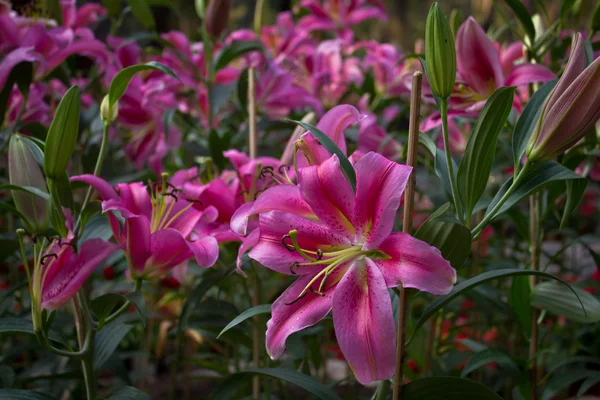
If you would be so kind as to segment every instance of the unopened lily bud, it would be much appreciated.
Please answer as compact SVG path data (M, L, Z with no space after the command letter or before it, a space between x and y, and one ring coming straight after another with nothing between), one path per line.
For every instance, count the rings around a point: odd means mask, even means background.
M456 75L456 55L454 37L448 21L446 17L439 7L438 3L434 3L429 11L426 24L425 51L426 61L427 77L431 88L434 94L443 99L448 98L453 91Z
M17 133L10 138L8 155L9 177L10 184L25 187L29 187L37 189L43 193L47 193L45 181L42 174L41 169L36 161L29 144L24 141L28 140ZM25 191L13 190L12 193L16 209L20 212L24 219L24 223L27 229L33 233L41 232L45 231L48 225L48 201L39 196ZM40 155L43 153L39 150ZM31 146L35 146L32 142Z
M118 116L119 109L118 106L118 101L113 104L112 108L109 107L109 97L107 94L103 99L100 109L100 114L102 121L109 124L114 121L115 121ZM110 110L110 116L109 113L109 108Z
M453 9L450 15L450 25L452 33L455 38L461 25L463 21L463 19L459 9Z
M223 32L228 25L228 21L230 9L230 0L211 0L205 12L206 24L206 30L212 38L218 38Z
M563 153L576 144L594 125L600 117L600 58L595 59L587 68L587 58L582 35L578 33L573 38L569 60L562 76L544 104L540 118L535 130L528 144L527 153L528 160L547 160Z

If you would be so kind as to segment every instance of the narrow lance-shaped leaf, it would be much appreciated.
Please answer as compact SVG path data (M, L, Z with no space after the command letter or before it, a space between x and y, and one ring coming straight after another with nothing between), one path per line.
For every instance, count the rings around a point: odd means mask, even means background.
M501 214L509 209L525 198L529 196L549 183L554 181L584 179L571 170L554 161L549 161L542 164L536 165L526 172L525 176L519 185L500 208L494 217ZM507 191L512 184L514 178L510 178L500 189L496 195L492 200L486 211L486 215L490 212Z
M301 121L289 120L301 126L306 130L309 131L314 135L330 154L334 154L338 156L343 173L348 180L354 192L356 192L356 174L354 168L346 156L336 144L324 133L312 125Z
M587 186L587 179L577 179L573 180L566 180L566 201L564 210L560 225L560 229L563 229L567 222L569 217L578 206L582 198L584 193Z
M545 310L552 314L562 316L577 322L584 323L594 323L600 320L600 302L591 294L580 288L576 287L570 289L576 293L575 295L565 287L551 282L545 282L535 286L531 300L531 305L538 308ZM579 305L580 301L583 305L583 309Z
M47 177L51 179L59 179L65 174L77 141L79 130L80 104L80 92L78 86L73 86L65 93L58 106L53 120L48 131L44 152L44 171Z
M214 62L215 73L227 66L230 62L239 57L249 52L254 51L264 51L264 47L262 43L258 41L233 41L232 43L222 49L217 56Z
M111 83L109 90L109 109L120 99L125 92L131 80L136 73L144 71L153 70L161 71L178 80L180 80L173 71L160 62L152 61L145 64L138 64L125 68L115 75Z
M514 87L503 87L494 92L487 101L477 120L466 147L465 154L459 165L457 177L459 192L466 209L466 220L470 219L474 207L486 188L496 150L499 134L505 124L511 110L514 97Z
M570 285L561 279L545 272L533 270L515 269L502 269L485 272L477 276L462 282L455 286L449 294L437 297L432 303L424 312L420 319L416 323L413 331L407 342L408 345L420 327L430 318L446 305L459 296L472 288L492 280L501 279L517 276L525 276L532 275L556 280L568 287L575 296L579 299L576 292L572 289ZM580 307L584 308L584 304L579 300Z
M502 399L497 393L478 382L466 379L454 377L433 377L431 378L417 379L403 386L402 391L402 398L405 400L439 400L500 400Z
M145 0L126 0L131 9L132 14L141 22L144 27L151 30L155 30L155 24L154 17L150 8L148 4Z
M535 39L535 28L531 18L522 2L519 0L505 0L505 1L515 13L517 17L523 26L525 32L530 39L532 44Z
M512 145L513 159L516 167L520 164L522 158L525 153L528 142L534 131L538 122L543 106L544 102L558 81L554 80L548 82L536 91L528 102L518 120L512 135Z
M251 308L243 312L226 325L217 337L217 339L226 332L246 320L256 315L267 313L271 313L271 304L262 304L264 305L259 305Z

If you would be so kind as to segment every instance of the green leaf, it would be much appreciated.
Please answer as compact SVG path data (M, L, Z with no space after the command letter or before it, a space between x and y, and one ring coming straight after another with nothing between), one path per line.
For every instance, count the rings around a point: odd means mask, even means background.
M504 0L514 12L521 23L525 32L529 37L532 43L534 42L536 34L535 32L535 28L530 16L527 11L525 7L520 0Z
M293 122L301 126L306 130L311 132L325 148L330 154L334 154L338 157L342 171L349 182L354 192L356 192L356 174L354 168L345 155L335 143L324 133L311 124L300 121L290 120Z
M554 284L551 282L546 282L534 286L531 302L532 306L545 310L552 314L563 316L574 321L584 323L592 323L600 321L600 303L593 295L578 287L573 287L574 294L562 286ZM581 301L584 309L580 305Z
M150 400L150 397L145 393L133 387L128 386L119 389L112 393L108 400Z
M113 18L117 18L119 15L121 11L121 1L119 0L102 0L102 2L104 6L107 10L109 16Z
M27 192L37 196L45 200L49 200L50 198L49 194L35 187L29 186L21 186L9 184L1 184L0 186L0 190L14 190Z
M251 308L243 312L226 325L217 337L217 339L223 334L232 328L238 325L249 318L259 314L271 313L271 304L262 304L264 305L259 305Z
M127 0L127 4L130 6L132 13L142 24L146 28L150 30L155 30L155 24L154 17L151 10L149 6L145 0Z
M434 377L415 380L402 387L402 396L403 400L501 400L502 398L493 391L480 383L470 380L454 377Z
M567 287L575 294L577 293L572 289L570 285L559 278L547 273L540 271L517 269L499 269L485 272L470 279L464 281L455 286L449 294L437 297L423 313L420 319L415 323L413 331L407 342L407 347L410 342L420 327L430 318L446 305L459 296L471 289L488 281L518 276L527 276L532 275L557 280ZM582 307L584 303L580 303Z
M560 374L555 375L547 382L542 391L542 400L550 400L552 399L573 384L579 381L592 377L598 377L598 370L592 370L581 368L576 369L569 369Z
M461 377L465 377L472 372L491 363L496 363L502 367L508 374L515 378L519 378L521 375L520 369L510 356L504 350L492 349L485 349L474 354L469 360L467 364L463 369L461 373Z
M456 268L462 265L470 253L472 240L470 230L457 219L453 215L450 203L446 203L432 214L415 233L415 237L420 239L439 249L443 257L449 261L452 266Z
M235 266L227 268L223 268L207 277L204 275L197 285L192 289L183 306L179 320L178 328L179 334L187 327L188 321L193 311L208 291L210 289L216 284L226 277L232 274L235 269Z
M115 322L107 325L99 332L97 333L94 344L94 369L99 369L104 365L115 351L119 344L131 329L131 325L122 324Z
M0 319L0 334L22 334L35 335L32 321L21 318L11 317L7 317ZM53 341L60 343L64 343L60 335L51 329L48 333L48 338Z
M228 135L220 135L216 129L211 129L209 134L208 141L211 156L216 166L219 170L223 170L226 164L227 160L223 154L229 147L231 137Z
M211 396L211 400L217 400L238 399L237 392L241 384L249 380L249 378L255 375L260 375L279 379L295 385L303 389L314 396L322 400L341 400L341 398L329 387L322 384L313 378L297 371L283 368L268 368L256 369L252 368L229 376L228 378L221 382Z
M237 82L235 81L227 84L216 84L211 87L210 94L210 98L212 111L215 116L223 106L228 102L237 86Z
M214 62L215 73L227 66L230 62L246 53L253 51L259 51L264 52L264 48L263 44L259 41L233 41L232 43L225 47L221 49Z
M451 189L450 176L447 166L444 152L438 148L431 138L426 135L421 134L419 137L419 142L427 148L434 158L434 163L436 175L439 177L445 190L445 191L449 198L452 198L452 193ZM453 170L457 172L458 168L453 158L452 160Z
M104 320L114 311L116 307L122 305L128 301L134 306L144 326L146 325L147 315L145 303L145 300L141 291L135 291L127 295L123 295L118 293L108 293L92 300L90 304L92 310L98 319L99 321L99 326L102 327Z
M600 383L600 374L595 375L597 376L591 376L584 381L581 385L577 393L577 398L578 398L583 395L590 389Z
M517 188L509 197L496 214L496 216L505 212L523 199L529 196L549 183L554 181L584 179L569 169L554 161L549 161L542 164L533 166L530 170L526 171L526 174L522 181ZM510 178L501 188L491 202L486 211L486 215L489 213L512 184L513 178Z
M500 132L506 123L514 100L514 87L502 87L494 92L487 101L477 120L466 147L464 156L459 165L457 176L457 181L459 192L466 210L466 219L470 220L474 208L486 188L494 158Z
M3 400L55 400L54 398L48 395L43 393L30 390L12 389L0 389L0 398Z
M517 318L523 330L524 329L528 336L531 334L532 315L531 298L531 289L529 277L523 276L521 277L514 277L512 281L510 292L510 305L517 316Z
M590 23L590 27L593 32L596 31L600 30L600 3L597 3L593 13L592 16Z
M518 120L512 135L512 146L513 158L515 166L519 165L524 154L528 143L534 131L539 119L545 100L556 85L557 80L552 80L544 85L536 91L528 102Z
M59 179L65 174L77 141L79 130L80 106L80 92L78 86L72 86L65 94L61 100L55 113L54 118L50 126L45 144L44 155L44 172L48 178Z
M587 186L587 179L578 179L574 180L566 180L566 201L564 210L560 225L560 229L563 229L567 222L569 217L578 206L582 198L584 193Z
M173 71L160 62L152 61L145 64L138 64L125 68L115 75L111 83L109 91L109 107L112 107L124 94L131 80L136 73L144 71L153 70L160 71L178 80L180 80Z
M14 370L10 367L6 365L0 365L0 380L2 387L7 389L13 386L15 379L15 374Z

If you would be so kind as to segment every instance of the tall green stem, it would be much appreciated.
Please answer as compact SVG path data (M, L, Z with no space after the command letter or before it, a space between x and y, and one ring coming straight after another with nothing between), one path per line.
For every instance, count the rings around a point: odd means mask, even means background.
M531 261L531 270L535 271L539 270L539 262L541 229L540 212L540 194L537 193L530 197L530 239L531 245L530 249ZM538 310L535 308L532 309L531 325L532 323L529 353L529 357L531 364L531 400L539 400L537 387L538 379L537 351L538 345ZM536 279L532 275L531 280L532 290L536 283Z
M442 122L442 132L447 168L449 175L449 180L450 180L453 202L458 216L461 221L465 219L463 213L458 191L456 177L454 171L449 142L448 119L448 99L441 99L439 105Z
M473 240L477 240L481 234L483 230L496 215L503 205L518 187L526 175L531 166L530 162L526 162L506 192L495 205L472 231Z
M109 121L105 121L103 125L103 135L99 154L96 163L93 174L95 176L99 176L101 171L102 166L106 155L108 144L108 138L110 123ZM81 218L84 211L91 198L93 189L90 185L87 192L81 207L81 211L74 230L76 233L81 223Z
M83 289L79 291L74 299L74 308L76 320L76 325L80 348L83 353L81 361L87 400L96 400L96 383L94 365L94 345L95 331L92 322L92 317L87 300L84 296Z

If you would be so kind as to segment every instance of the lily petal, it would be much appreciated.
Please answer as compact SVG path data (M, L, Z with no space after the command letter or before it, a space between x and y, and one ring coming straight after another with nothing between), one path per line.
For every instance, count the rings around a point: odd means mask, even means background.
M333 318L336 337L343 353L359 382L364 385L375 381L389 378L394 375L395 363L396 331L394 321L390 296L383 276L375 264L368 258L354 261L336 288L333 298Z
M88 184L94 188L98 193L101 199L105 201L112 199L118 199L119 197L117 193L109 183L103 179L93 175L88 174L69 177L71 182L83 182Z
M325 226L290 213L278 211L260 213L259 222L260 237L258 242L250 252L248 256L271 269L287 275L293 274L290 269L293 264L306 262L308 261L294 250L290 250L283 245L282 238L294 229L298 231L297 240L300 248L315 252L319 249L325 252L350 247L351 243L346 237L331 230ZM299 275L309 274L323 268L321 264L313 266L299 266L295 272ZM285 244L291 244L289 238Z
M126 232L122 235L126 237L126 253L131 266L138 272L143 273L147 261L151 254L151 237L149 220L144 216L135 216L127 219L126 218L125 227Z
M254 229L244 240L238 249L238 253L236 261L236 271L240 274L245 277L247 276L242 269L242 260L243 256L249 249L253 247L257 244L260 237L260 233L259 229Z
M555 78L555 74L545 66L540 64L521 64L512 69L510 73L507 77L504 86L520 86L532 83L549 81Z
M107 258L111 253L117 249L117 246L100 239L91 239L84 242L81 246L79 254L75 255L71 247L65 250L64 257L68 257L62 265L62 268L50 279L47 278L44 284L41 307L50 310L58 309L74 296L97 266Z
M188 241L186 242L190 250L192 251L199 266L205 268L213 266L217 259L219 254L219 248L217 240L211 236L205 236L192 242Z
M247 203L241 206L232 216L230 225L232 230L241 236L245 236L247 233L249 218L253 215L268 211L278 210L293 213L305 217L310 217L314 214L309 204L304 200L298 187L294 185L277 185L266 190L252 203Z
M329 227L333 230L350 238L354 236L354 228L352 224L352 215L354 207L354 193L348 181L343 174L338 156L333 154L329 159L318 165L303 168L299 170L298 182L303 199L309 204L315 215Z
M145 268L152 271L157 270L164 271L174 267L191 257L192 253L189 248L188 243L184 238L179 231L169 228L154 232L150 237L150 255L145 264ZM131 237L131 231L128 236Z
M266 348L269 355L272 359L277 359L282 355L285 349L285 343L288 337L292 334L315 324L321 320L328 314L331 309L333 290L326 291L325 296L318 295L309 291L304 297L292 304L286 304L295 300L314 276L314 274L302 276L288 287L278 299L272 304L272 318L267 322L266 341ZM315 288L319 285L313 284Z
M456 280L456 272L449 262L443 258L440 251L436 248L407 234L398 232L390 235L377 249L389 256L389 259L378 259L372 260L382 272L388 287L396 287L402 284L407 287L429 292L435 295L443 295L451 291Z
M456 38L457 70L463 80L479 93L484 94L489 94L504 83L504 77L500 60L498 53L492 42L481 27L473 17L469 17L460 27Z
M355 166L357 178L357 187L354 217L354 225L357 231L357 235L365 239L363 250L375 249L392 231L396 213L400 205L402 194L412 171L411 167L395 163L376 153L370 152L361 158Z

